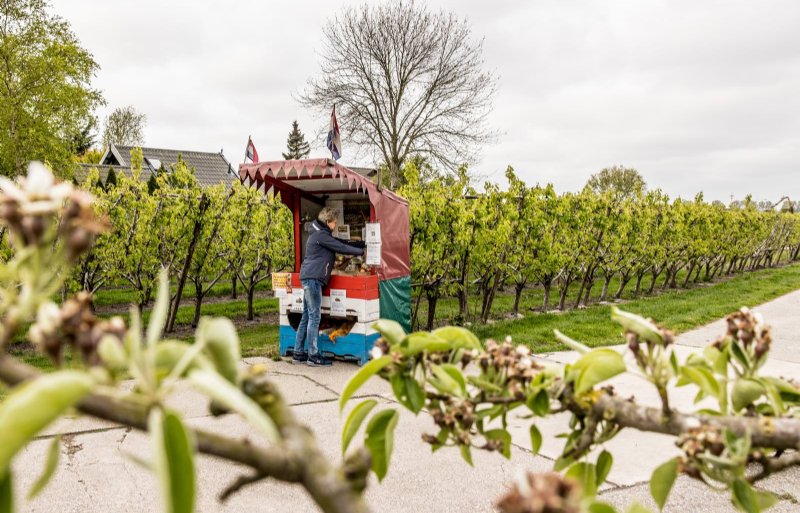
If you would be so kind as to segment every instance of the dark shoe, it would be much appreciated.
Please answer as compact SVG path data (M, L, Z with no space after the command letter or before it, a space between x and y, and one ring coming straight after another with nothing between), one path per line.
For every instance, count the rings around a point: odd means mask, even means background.
M292 357L292 363L302 363L307 361L308 359L308 354L304 352L305 353L294 353Z
M318 354L315 355L312 355L308 357L307 365L312 366L332 366L332 361Z

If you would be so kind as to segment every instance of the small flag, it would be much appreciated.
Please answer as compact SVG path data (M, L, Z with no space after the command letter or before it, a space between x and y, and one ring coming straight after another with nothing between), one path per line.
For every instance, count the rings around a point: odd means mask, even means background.
M341 157L341 143L339 126L336 118L335 105L334 105L331 117L330 129L328 133L326 144L332 155L335 161Z
M253 163L258 163L259 159L257 151L251 138L248 136L248 141L246 149L245 158L245 162L248 158Z

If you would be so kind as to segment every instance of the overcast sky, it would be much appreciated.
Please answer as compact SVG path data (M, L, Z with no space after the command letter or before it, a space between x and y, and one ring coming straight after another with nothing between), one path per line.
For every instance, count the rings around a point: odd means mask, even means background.
M639 170L651 188L660 187L672 196L690 197L702 190L707 200L739 198L750 192L758 199L777 200L781 195L800 196L800 1L645 0L603 1L429 0L430 8L452 11L470 20L476 38L485 37L485 66L499 75L499 87L489 125L502 132L496 143L485 146L474 171L500 183L509 164L528 182L553 182L559 191L578 190L592 173L618 163ZM248 134L252 136L262 160L280 159L293 118L310 139L327 117L303 110L293 98L319 69L320 28L339 8L363 2L306 0L278 1L253 0L221 1L124 0L106 1L53 0L55 11L71 23L73 30L101 67L94 83L109 103L99 114L101 120L115 107L131 105L147 115L146 146L204 151L220 151L235 164L241 162ZM353 161L347 143L347 120L341 119L344 164L373 164ZM324 141L312 140L312 156L325 156Z

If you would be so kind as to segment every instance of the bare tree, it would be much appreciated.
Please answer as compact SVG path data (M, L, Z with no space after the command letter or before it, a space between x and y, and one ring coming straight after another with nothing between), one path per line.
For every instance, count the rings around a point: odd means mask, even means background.
M146 115L142 113L137 112L135 108L131 106L127 106L122 108L117 108L106 118L103 136L103 144L106 146L112 144L127 146L142 146L144 143L144 126L146 122Z
M495 136L487 127L486 120L496 88L496 76L483 69L483 41L474 41L468 21L446 12L433 13L413 2L395 1L377 6L366 5L348 9L328 22L324 29L325 46L322 55L321 73L310 80L300 98L302 105L327 112L336 104L346 146L350 145L369 150L381 157L389 170L391 185L395 188L401 181L401 166L407 157L418 154L453 170L475 160L479 146Z

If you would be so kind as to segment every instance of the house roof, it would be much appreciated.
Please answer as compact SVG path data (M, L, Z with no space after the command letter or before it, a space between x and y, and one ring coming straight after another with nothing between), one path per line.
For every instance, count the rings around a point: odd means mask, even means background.
M145 180L149 179L150 174L162 167L168 170L177 163L179 155L189 167L194 169L194 175L200 185L207 186L216 185L221 182L229 185L234 179L238 178L236 172L221 152L217 153L141 147L144 160L141 178ZM121 171L130 177L130 153L134 146L119 146L111 144L101 159L98 169L110 166L116 171Z

